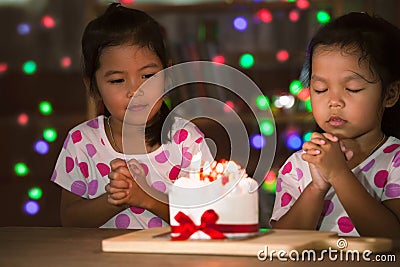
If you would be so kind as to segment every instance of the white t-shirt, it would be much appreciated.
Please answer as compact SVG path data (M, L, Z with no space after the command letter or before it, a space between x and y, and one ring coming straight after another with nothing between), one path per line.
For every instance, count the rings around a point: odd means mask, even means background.
M156 150L148 154L126 155L116 152L109 142L104 129L104 121L105 117L102 115L98 117L74 127L68 134L58 158L51 180L67 190L86 199L94 199L106 193L105 187L109 182L110 163L113 159L118 158L129 160L134 158L140 162L145 171L147 184L158 191L167 194L170 186L174 180L184 175L189 170L192 156L201 151L202 160L211 162L213 158L204 139L204 134L192 123L184 119L176 117L171 130L171 140ZM116 215L104 224L102 228L118 228L141 229L168 225L161 218L142 208L133 206Z
M382 146L356 167L352 171L367 191L373 197L380 202L390 199L400 198L400 140L394 137L390 137ZM276 189L276 195L273 213L271 219L277 221L287 212L299 197L301 193L312 180L309 168L308 163L301 158L302 151L299 151L290 156L279 172ZM318 229L322 231L333 231L344 236L360 236L339 200L333 188L330 189L325 197L323 210L321 216L321 222Z

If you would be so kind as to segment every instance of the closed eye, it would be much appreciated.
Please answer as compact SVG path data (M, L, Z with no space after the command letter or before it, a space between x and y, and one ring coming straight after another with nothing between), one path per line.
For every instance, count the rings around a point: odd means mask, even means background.
M314 91L316 94L320 94L325 92L329 89L318 90L314 89Z
M150 73L152 74L147 74L142 76L143 79L148 79L155 75L155 73Z
M110 83L112 84L123 83L124 81L124 79L114 79L116 80L111 80Z
M363 90L364 89L352 89L346 88L346 90L352 93L357 93Z

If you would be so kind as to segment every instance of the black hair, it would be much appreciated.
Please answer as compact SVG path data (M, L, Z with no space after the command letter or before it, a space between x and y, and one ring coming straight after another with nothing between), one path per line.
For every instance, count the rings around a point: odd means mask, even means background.
M369 65L370 71L381 81L382 87L382 99L386 95L388 87L396 82L400 82L400 29L387 21L377 16L371 16L366 13L351 12L336 19L319 29L310 42L307 51L307 56L302 75L302 79L305 86L309 86L312 72L312 58L315 48L320 45L337 46L347 53L359 53L359 62L365 60ZM382 130L385 134L395 136L400 139L400 124L397 122L399 114L399 101L392 107L386 108L382 120Z
M146 47L155 52L165 69L168 65L165 43L162 29L158 22L144 12L139 10L127 8L117 3L113 3L106 9L105 13L88 23L84 31L82 39L83 73L84 78L89 82L88 86L90 95L99 98L100 94L96 81L95 75L100 66L99 59L104 49L111 46L116 46L124 44L139 45L137 46ZM157 113L151 120L147 122L145 131L146 143L152 146L156 144L161 144L161 140L166 141L170 139L167 135L161 138L161 132L162 126L170 111L166 104L163 102L161 107ZM107 116L111 115L105 106L103 115Z

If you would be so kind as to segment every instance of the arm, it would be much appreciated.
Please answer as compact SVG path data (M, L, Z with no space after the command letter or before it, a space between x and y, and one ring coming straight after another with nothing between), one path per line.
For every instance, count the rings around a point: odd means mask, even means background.
M107 194L104 194L97 198L93 199L85 199L68 191L64 189L62 190L60 210L61 216L61 222L63 226L74 227L99 227L105 223L114 216L126 208L127 207L122 206L118 206L108 203L107 198Z
M129 161L131 172L129 171L128 167L125 161L121 159L116 159L111 162L111 171L109 175L110 183L106 186L106 190L109 196L107 201L112 205L125 205L140 207L148 210L162 219L167 222L169 222L169 206L167 202L162 200L163 195L148 186L146 182L144 171L140 164L135 160ZM139 185L136 181L144 181ZM147 192L151 192L154 197L148 194ZM132 177L131 173L136 177Z
M332 185L339 199L360 235L363 236L382 236L396 238L400 237L400 199L387 200L382 203L373 198L366 190L349 168L338 144L325 139L326 143L315 147L321 151L320 154L314 156L305 154L304 159L317 167L319 171L326 181Z

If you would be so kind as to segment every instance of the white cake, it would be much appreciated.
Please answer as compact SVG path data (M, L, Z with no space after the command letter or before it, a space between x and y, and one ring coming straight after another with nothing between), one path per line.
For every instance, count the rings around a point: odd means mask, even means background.
M177 179L171 188L169 195L170 214L171 236L172 240L201 239L217 239L247 237L258 233L258 199L257 182L253 179L247 176L245 170L232 161L222 161L218 163L204 164L200 171L193 172L187 177Z

